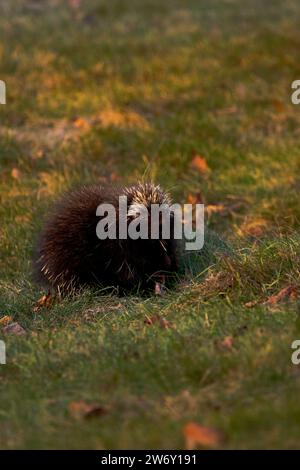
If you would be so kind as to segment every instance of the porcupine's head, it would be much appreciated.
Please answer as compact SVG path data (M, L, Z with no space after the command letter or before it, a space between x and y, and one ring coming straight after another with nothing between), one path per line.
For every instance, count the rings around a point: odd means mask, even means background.
M131 255L135 260L135 264L150 287L158 282L164 284L165 280L173 278L177 268L177 245L174 239L174 215L170 209L172 202L171 197L161 187L150 182L147 182L124 188L124 193L127 197L127 218L128 224L135 221L142 214L146 215L148 227L148 237L145 239L138 239L134 240L129 237L127 245ZM166 233L163 229L163 224L169 225L169 229Z

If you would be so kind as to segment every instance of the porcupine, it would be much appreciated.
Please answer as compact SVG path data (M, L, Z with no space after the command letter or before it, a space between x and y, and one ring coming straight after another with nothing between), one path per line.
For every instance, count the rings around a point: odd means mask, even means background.
M162 204L169 208L172 203L171 198L161 187L150 182L146 182L123 188L108 187L95 185L91 186L84 186L68 193L57 203L44 224L37 245L34 261L34 267L35 277L44 285L61 293L67 293L86 286L117 287L122 292L138 288L142 291L159 291L158 287L163 285L175 277L178 266L178 245L174 237L174 217L170 217L171 227L169 239L163 239L161 228L157 239L129 239L99 239L96 232L96 228L100 219L96 214L98 206L102 204L112 204L115 208L118 215L119 196L127 196L127 202L126 225L137 216L141 205L147 208L149 221L151 226L151 204Z

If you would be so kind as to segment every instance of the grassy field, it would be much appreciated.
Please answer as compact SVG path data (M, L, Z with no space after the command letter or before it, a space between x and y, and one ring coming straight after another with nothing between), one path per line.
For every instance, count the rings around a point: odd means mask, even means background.
M0 7L0 78L7 84L7 104L0 107L0 338L7 342L7 365L0 365L0 448L92 448L183 448L186 444L185 426L190 422L216 430L223 438L209 444L219 448L300 448L299 368L291 363L291 342L300 337L300 302L296 296L300 285L300 203L300 108L290 103L291 81L300 78L300 10L298 0L235 0L144 0L66 1L2 0ZM62 191L80 182L132 183L146 174L168 188L177 202L200 200L207 205L208 234L218 234L208 238L197 269L163 297L139 298L87 291L74 298L55 302L50 308L33 309L43 292L31 281L31 252L44 214ZM25 335L4 334L6 324L15 321L25 329ZM192 168L195 154L204 157L208 168ZM281 300L273 296L290 285L293 294ZM222 239L229 248L219 254Z

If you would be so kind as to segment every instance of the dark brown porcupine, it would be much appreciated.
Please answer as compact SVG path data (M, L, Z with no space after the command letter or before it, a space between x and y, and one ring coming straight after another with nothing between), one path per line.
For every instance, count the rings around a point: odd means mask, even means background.
M44 225L39 239L34 262L35 277L43 284L62 293L66 293L85 286L118 287L121 292L128 289L155 290L157 284L172 278L177 270L177 244L172 235L172 229L170 239L161 239L161 233L159 239L108 239L102 240L97 237L96 230L100 217L95 214L99 205L109 203L115 207L118 215L119 196L127 195L127 225L135 215L135 208L142 204L147 207L151 225L151 217L150 212L151 204L172 204L169 196L161 188L150 183L140 183L135 186L124 188L111 188L96 186L83 187L68 194L58 203Z

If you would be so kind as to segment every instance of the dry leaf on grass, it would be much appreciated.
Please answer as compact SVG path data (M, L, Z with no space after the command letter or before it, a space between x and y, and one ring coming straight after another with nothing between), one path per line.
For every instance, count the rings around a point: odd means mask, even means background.
M263 300L252 300L254 301L250 301L244 304L245 307L248 308L252 308L257 305L263 302L261 301Z
M290 285L280 290L278 293L271 296L266 299L260 299L247 302L244 306L247 308L252 308L257 305L265 305L269 306L276 305L281 302L284 301L297 299L299 296L299 292L297 286L293 285Z
M210 204L205 205L205 212L208 217L209 217L213 214L220 214L221 216L225 216L236 213L238 211L245 205L245 201L242 199L238 200L236 200L232 202L230 200L230 202Z
M269 305L273 305L285 300L292 299L296 299L298 296L298 291L296 286L292 285L291 285L284 288L277 294L270 296L264 303L264 304Z
M187 202L190 204L199 204L203 203L203 200L201 195L198 191L198 193L190 193L187 198Z
M217 447L221 444L223 440L223 436L219 431L212 428L202 426L197 424L192 421L184 426L183 431L184 436L185 440L185 445L186 449L191 450L195 449L199 446L207 448L213 448Z
M43 295L37 302L35 306L33 308L33 312L37 312L38 311L42 308L48 308L51 306L53 299L50 292L48 292L48 294Z
M113 182L121 180L121 178L117 173L113 171L110 175L110 180Z
M6 334L12 334L22 336L20 335L25 335L26 333L25 329L18 323L16 322L14 322L9 324L3 328L3 333Z
M31 158L34 160L37 160L43 158L45 155L45 153L43 149L40 149L36 151L31 154Z
M107 412L107 411L103 406L96 403L88 403L82 400L76 402L75 401L70 403L68 407L69 412L72 417L76 419L88 419L97 417L101 417L108 413Z
M112 126L119 128L137 128L147 130L150 128L150 125L146 119L140 114L136 112L132 111L127 111L115 109L108 108L104 109L94 117L94 122L104 128L108 128Z
M168 329L173 327L173 324L169 321L158 315L154 315L150 317L148 316L145 317L144 322L147 325L151 326L155 324L155 323L159 325L162 329Z
M284 102L276 99L275 99L273 100L272 101L272 105L274 109L277 113L285 113L286 109Z
M195 156L194 156L190 163L191 168L203 174L207 173L209 170L209 168L206 160L203 156L197 155Z
M232 350L233 346L233 337L231 336L227 336L222 339L222 340L217 343L218 347L222 350Z
M17 180L19 180L21 176L20 170L16 169L18 168L13 168L11 172L12 179L13 178Z
M173 328L173 324L169 321L163 318L161 318L160 323L160 327L164 329L166 329Z
M91 126L87 119L78 117L73 120L74 127L78 128L76 129L89 130Z
M5 326L12 322L13 320L11 316L6 315L0 318L0 326Z

